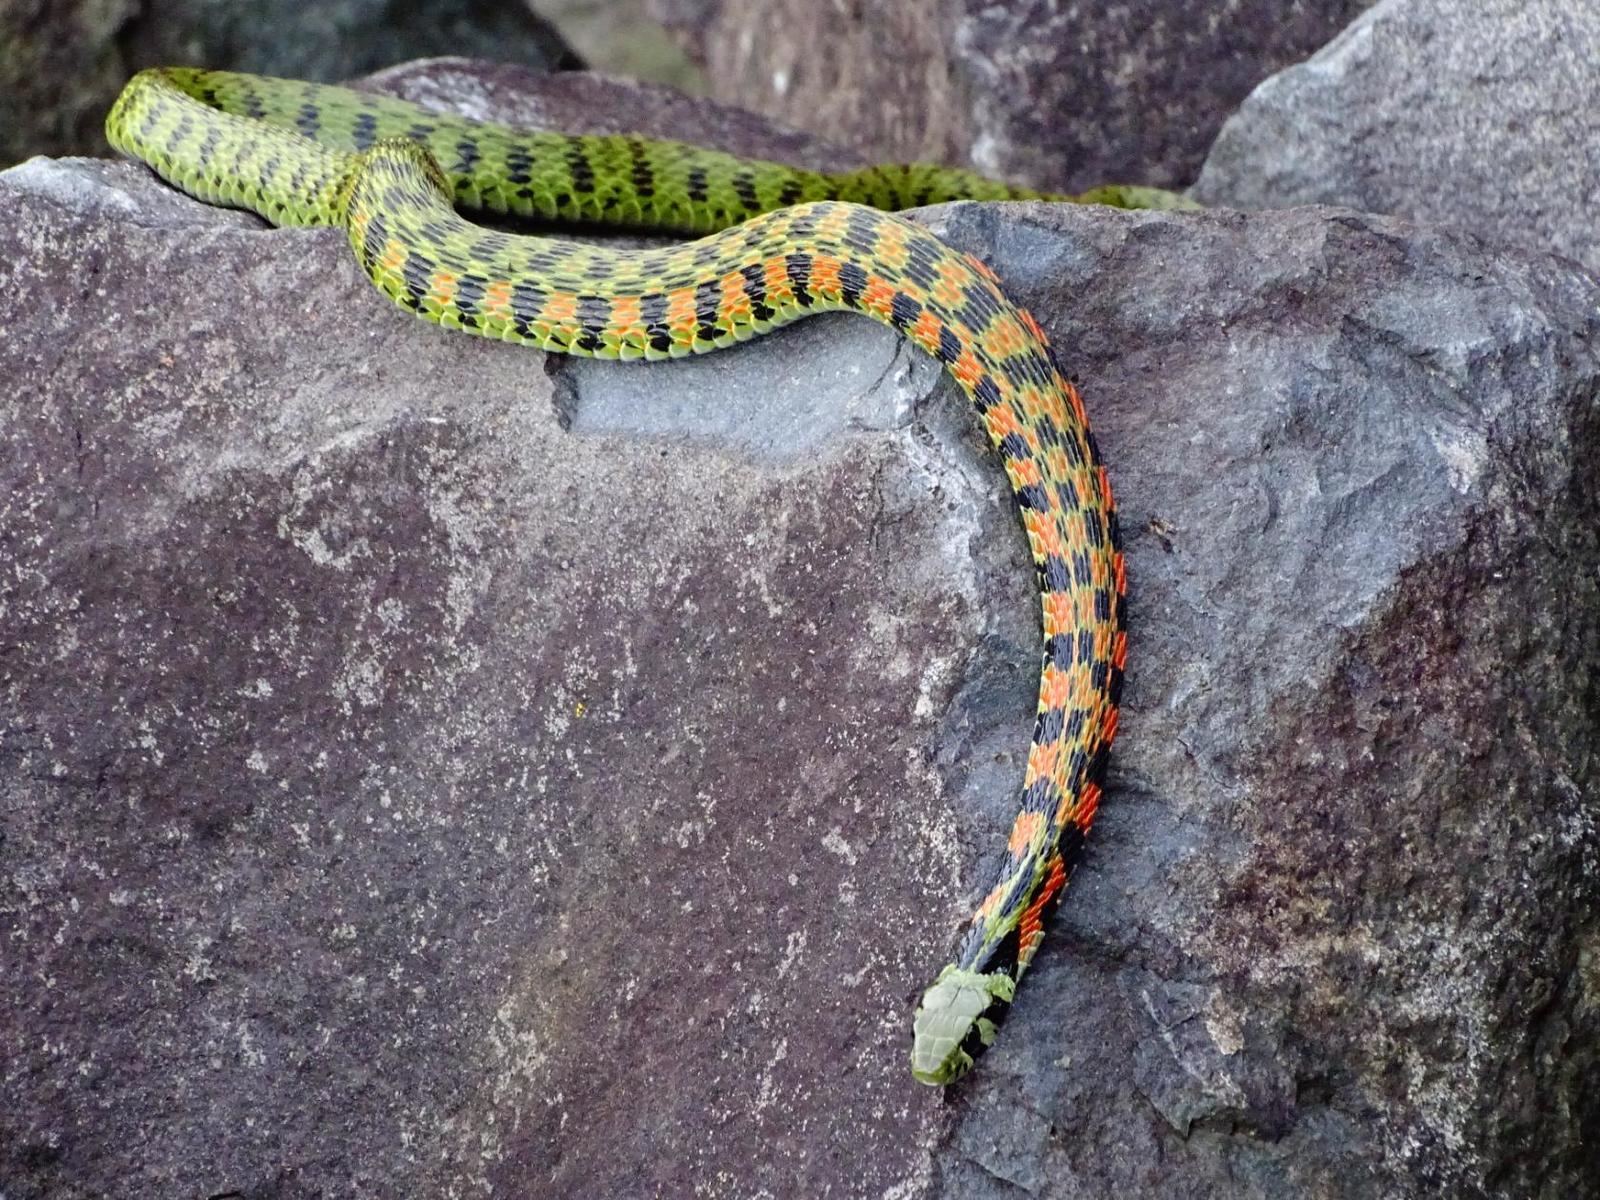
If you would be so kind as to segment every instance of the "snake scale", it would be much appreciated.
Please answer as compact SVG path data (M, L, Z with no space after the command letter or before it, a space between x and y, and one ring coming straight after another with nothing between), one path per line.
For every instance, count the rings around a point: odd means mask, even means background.
M989 268L887 210L958 198L1021 198L1036 195L961 171L926 165L876 167L832 176L641 137L533 133L436 113L402 101L329 86L194 69L158 68L134 76L107 117L108 139L199 200L249 209L278 225L341 226L372 283L402 307L445 326L565 353L623 359L659 359L715 350L816 312L846 308L887 324L943 363L972 404L1004 464L1031 549L1041 599L1044 640L1037 711L1017 815L994 884L973 915L958 953L926 990L913 1020L912 1071L920 1082L944 1085L965 1074L989 1044L1042 940L1044 916L1058 903L1099 802L1126 667L1125 571L1109 483L1077 392L1060 371L1038 323L1008 299ZM708 235L660 249L627 249L495 231L463 220L457 206L534 217L618 224ZM1085 197L1127 204L1162 204L1163 193L1112 189Z

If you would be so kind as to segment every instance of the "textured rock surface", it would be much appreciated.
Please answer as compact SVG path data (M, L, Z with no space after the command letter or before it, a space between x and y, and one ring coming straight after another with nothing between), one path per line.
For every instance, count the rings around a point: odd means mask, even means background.
M1203 203L1252 208L1331 203L1465 227L1493 241L1552 247L1600 272L1600 236L1594 214L1600 202L1600 6L1586 0L1384 0L1315 57L1264 82L1226 124L1206 163L1194 193Z
M994 265L1049 328L1089 398L1125 512L1136 623L1123 735L1093 847L997 1048L968 1084L944 1097L912 1084L903 1062L914 994L946 955L1008 820L1030 718L1037 633L1022 540L992 464L955 392L865 321L823 318L700 363L579 365L434 329L390 309L359 277L334 231L274 231L176 199L129 165L37 162L0 179L0 284L16 305L1 350L0 494L0 1028L0 1172L8 1198L191 1195L1095 1197L1471 1197L1581 1194L1596 1138L1597 962L1600 334L1594 282L1560 260L1337 210L1189 216L961 205L923 218Z
M1052 0L862 0L847 4L792 0L651 0L654 12L680 32L703 68L712 96L784 118L798 126L881 158L923 158L960 164L1042 187L1076 191L1109 181L1181 186L1191 183L1220 125L1257 81L1320 47L1364 7L1364 0L1224 0L1204 5L1138 0L1110 5Z
M421 5L402 0L204 0L0 0L0 167L36 153L89 153L106 151L102 130L105 113L128 77L143 66L184 63L317 80L341 80L409 58L428 55L474 54L531 65L574 65L578 62L553 29L520 5L469 0L445 0Z

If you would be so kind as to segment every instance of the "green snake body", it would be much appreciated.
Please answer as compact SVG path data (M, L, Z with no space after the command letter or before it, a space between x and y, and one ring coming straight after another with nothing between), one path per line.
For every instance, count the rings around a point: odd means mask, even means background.
M974 406L1003 461L1028 535L1039 583L1045 637L1037 718L1018 812L996 880L971 921L960 951L925 993L914 1020L912 1072L922 1082L947 1083L965 1073L988 1044L1042 938L1044 915L1059 899L1098 804L1126 664L1125 573L1109 485L1077 393L1062 375L1035 320L1008 300L989 268L885 209L957 198L1019 198L1034 195L963 172L928 166L880 167L831 176L643 138L530 133L431 112L403 102L334 87L191 69L155 69L134 77L107 117L109 140L201 200L251 209L276 224L341 226L368 277L399 305L442 325L562 352L613 358L665 358L713 350L815 312L847 308L890 325L944 363ZM711 236L661 249L629 250L493 231L461 219L457 206L546 218L650 227ZM1108 188L1093 198L1168 207L1165 192Z

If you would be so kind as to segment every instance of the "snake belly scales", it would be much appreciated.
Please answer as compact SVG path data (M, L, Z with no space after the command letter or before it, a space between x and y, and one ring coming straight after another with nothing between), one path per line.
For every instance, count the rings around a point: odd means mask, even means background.
M401 101L335 87L194 69L160 68L134 76L107 117L108 139L199 200L252 210L276 225L339 225L372 282L400 306L440 325L565 353L619 359L660 359L712 351L816 312L850 309L887 324L943 363L972 404L1005 466L1037 569L1044 639L1037 712L1019 807L994 884L972 917L957 956L925 991L914 1017L911 1066L918 1081L944 1085L965 1074L989 1044L1043 938L1043 919L1059 900L1095 813L1117 721L1126 658L1125 571L1110 488L1078 394L1058 368L1039 324L1006 297L990 269L888 210L945 200L1025 198L1037 195L961 171L926 165L877 167L830 176L642 137L535 133L441 114ZM708 236L659 249L625 249L496 231L464 221L457 206L534 217L612 223ZM1160 205L1160 194L1095 197Z

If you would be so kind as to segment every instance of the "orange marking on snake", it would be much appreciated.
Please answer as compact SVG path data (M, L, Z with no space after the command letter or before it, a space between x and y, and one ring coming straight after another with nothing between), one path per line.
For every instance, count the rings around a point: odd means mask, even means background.
M997 442L1012 434L1020 434L1021 425L1015 405L1002 403L991 407L984 415L983 419L990 436Z
M691 338L698 323L694 290L690 288L680 288L669 293L665 314L668 326L675 339L679 341Z
M1092 823L1101 797L1101 786L1091 781L1084 784L1078 797L1074 797L1064 794L1056 815L1056 824L1063 827L1070 823L1087 830Z
M1047 638L1061 634L1075 633L1077 628L1076 604L1073 595L1068 592L1050 592L1043 597L1042 603L1044 636Z
M570 293L555 292L550 294L540 315L541 320L548 322L552 326L573 321L576 316L578 303L576 296Z
M749 297L745 291L743 274L737 272L728 272L719 281L721 296L719 311L719 318L722 324L742 323L749 320L752 312Z
M453 274L442 270L434 273L430 280L430 289L429 298L434 299L442 306L448 306L453 302L457 288L457 277Z
M984 279L995 286L1000 286L1001 282L996 273L986 263L972 255L967 254L962 256L968 266Z
M1008 460L1005 468L1014 488L1019 489L1041 482L1042 478L1040 468L1036 459L1030 457L1021 459Z
M792 285L788 277L787 260L785 256L774 256L763 261L764 283L769 305L780 307L793 301Z
M818 254L813 260L811 268L811 290L816 294L836 300L841 292L839 277L839 272L842 264L839 259Z
M965 276L959 269L948 263L940 263L938 270L938 275L930 292L930 299L937 304L953 309L960 306L964 298Z
M909 331L910 335L928 352L933 353L939 345L940 335L944 326L940 318L925 308L919 315Z
M981 364L970 348L965 348L955 362L949 365L950 372L964 387L970 390L985 373Z
M1068 673L1051 664L1044 669L1041 680L1039 702L1041 707L1052 708L1061 708L1067 705L1071 696L1071 685Z
M485 286L484 301L485 311L494 316L509 320L512 314L511 305L512 288L510 282L503 280L493 280Z
M1037 555L1044 556L1054 555L1059 556L1064 553L1064 544L1059 526L1044 514L1029 509L1024 511L1024 522L1032 548Z
M642 322L641 299L638 295L625 295L614 298L611 306L610 323L620 335L634 331Z
M1054 742L1047 745L1035 743L1030 746L1027 769L1024 782L1025 788L1039 779L1052 777L1057 767L1060 751L1060 742Z
M1002 359L1013 356L1026 348L1025 335L1019 323L1013 318L1007 315L1002 315L991 324L983 336L983 347L993 358Z
M1065 885L1066 877L1065 868L1060 855L1052 855L1045 882L1033 902L1023 913L1018 924L1019 941L1018 956L1019 969L1027 966L1035 954L1043 938L1042 916L1047 906L1060 892Z
M1041 812L1026 811L1018 814L1014 821L1008 841L1008 850L1013 857L1020 860L1043 828L1045 818Z
M886 321L891 313L892 301L898 290L882 278L874 275L869 277L866 285L862 292L860 302L863 308Z

